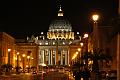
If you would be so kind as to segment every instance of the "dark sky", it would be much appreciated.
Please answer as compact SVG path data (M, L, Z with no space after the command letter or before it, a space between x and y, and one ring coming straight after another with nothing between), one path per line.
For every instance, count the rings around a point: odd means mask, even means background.
M49 25L52 20L54 20L57 15L57 12L59 8L59 0L14 0L9 0L9 2L0 3L2 4L2 5L0 9L1 10L0 13L2 13L0 16L0 30L3 31L7 32L14 36L20 36L30 34L40 34L41 31L46 32L48 31ZM73 29L73 31L78 31L82 32L91 31L92 24L91 15L95 12L99 13L100 15L99 25L108 25L109 21L117 15L118 8L118 0L61 0L62 9L64 12L64 17L68 19L72 25Z

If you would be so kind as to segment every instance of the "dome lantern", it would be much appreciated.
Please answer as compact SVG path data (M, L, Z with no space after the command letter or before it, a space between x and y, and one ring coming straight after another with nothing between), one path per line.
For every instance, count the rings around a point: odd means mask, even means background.
M61 5L58 12L58 16L63 16L63 12L61 8Z

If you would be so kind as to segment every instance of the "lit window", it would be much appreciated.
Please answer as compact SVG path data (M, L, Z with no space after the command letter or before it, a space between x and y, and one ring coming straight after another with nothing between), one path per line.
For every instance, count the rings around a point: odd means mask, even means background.
M65 42L62 43L65 44Z
M47 45L48 45L48 42L44 43Z
M42 45L42 43L39 43L39 45Z
M55 43L56 42L53 42L53 46Z

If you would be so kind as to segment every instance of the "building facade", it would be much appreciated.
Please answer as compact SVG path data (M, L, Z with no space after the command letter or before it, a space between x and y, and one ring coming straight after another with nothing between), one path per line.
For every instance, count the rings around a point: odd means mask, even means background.
M58 12L58 16L57 16L56 20L53 20L50 25L49 28L49 29L47 33L47 37L45 36L43 32L42 31L40 36L33 37L35 36L31 36L31 38L27 37L27 41L29 42L33 42L37 44L38 46L38 64L39 66L43 65L54 66L58 65L56 66L66 66L70 65L70 54L73 54L70 51L70 44L74 42L75 41L77 41L77 39L74 38L74 32L72 30L72 26L68 20L64 18L62 8L61 10L61 6ZM80 41L80 37L78 40L79 41ZM80 36L79 34L78 36Z
M0 65L7 64L7 63L14 64L14 60L15 46L15 39L11 36L4 32L0 32ZM8 49L12 49L10 51L10 55L8 55L9 51L8 53ZM9 61L8 62L8 60L9 60Z
M2 60L1 59L1 64L6 64L9 62L8 59L10 56L10 63L13 67L17 67L18 66L22 68L34 67L45 66L69 66L71 63L73 54L75 53L80 46L79 41L80 43L80 35L78 32L77 34L72 31L72 26L68 20L64 18L62 8L61 10L61 6L58 12L58 17L57 15L56 20L51 21L51 23L48 31L46 36L42 31L40 35L36 36L31 35L30 37L28 36L26 40L19 40L12 37L6 33L5 32L1 32L0 37L1 41L0 44L1 52L1 56L0 56ZM9 57L8 54L9 54L8 49L11 49ZM76 36L77 38L74 37Z

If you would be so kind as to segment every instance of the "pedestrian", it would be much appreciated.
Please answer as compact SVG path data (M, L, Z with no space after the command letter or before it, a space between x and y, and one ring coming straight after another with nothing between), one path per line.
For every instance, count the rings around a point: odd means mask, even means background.
M83 80L89 80L90 76L90 71L86 68L84 68L82 72L82 74Z

